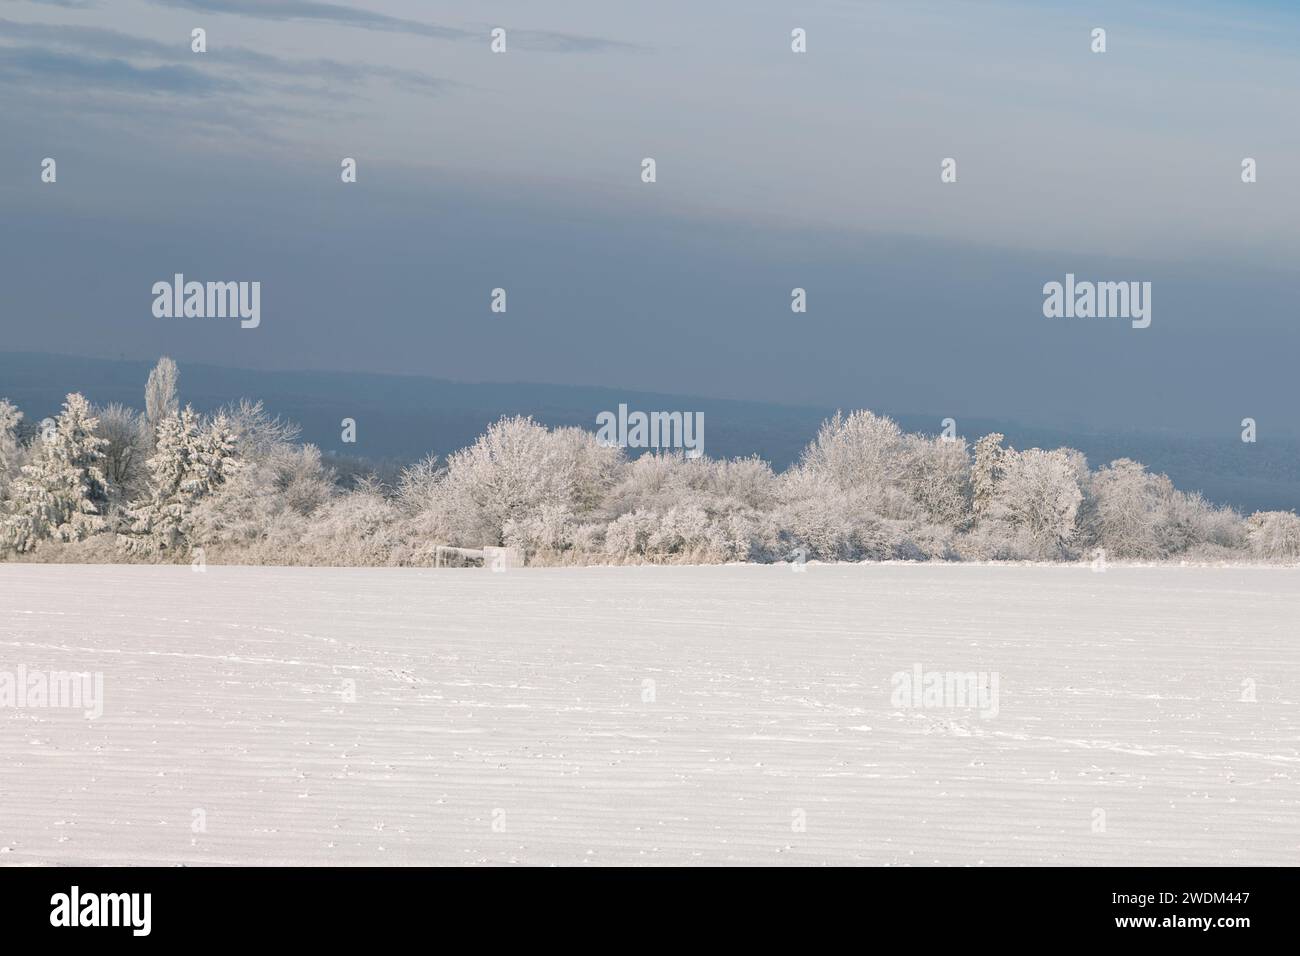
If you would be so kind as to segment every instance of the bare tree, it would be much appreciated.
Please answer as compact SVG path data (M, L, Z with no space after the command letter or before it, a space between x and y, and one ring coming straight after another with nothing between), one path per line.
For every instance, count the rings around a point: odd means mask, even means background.
M103 449L105 457L101 467L112 489L127 498L131 497L139 490L137 486L144 472L144 462L151 449L142 420L136 411L116 402L96 411L98 422L97 434L108 442Z

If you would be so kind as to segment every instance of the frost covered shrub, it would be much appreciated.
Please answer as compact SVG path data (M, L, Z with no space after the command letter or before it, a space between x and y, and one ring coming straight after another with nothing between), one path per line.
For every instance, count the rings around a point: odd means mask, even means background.
M686 554L708 557L712 539L708 515L697 504L671 508L660 517L646 544L647 552L655 557L662 558Z
M773 560L789 560L800 548L807 559L829 561L882 560L893 556L889 538L879 519L869 512L864 496L851 493L828 491L821 495L799 498L781 505L771 517L767 527L764 542L766 552Z
M589 522L573 526L571 543L573 553L580 559L587 559L592 558L605 552L605 524L598 522Z
M400 563L404 551L397 506L383 495L376 483L362 483L358 488L334 498L320 507L302 529L302 535L296 549L300 561L315 566L388 566Z
M572 546L576 528L572 513L566 505L545 504L538 508L536 512L522 517L507 520L503 529L503 538L506 545L520 549L529 557L560 554Z
M1300 557L1300 517L1289 511L1254 512L1246 521L1247 536L1252 552L1261 557L1276 559L1294 559Z
M607 555L624 560L645 555L651 536L657 528L659 521L658 513L644 510L638 510L622 514L607 525L604 535L604 550Z
M22 554L22 560L26 563L91 564L113 564L122 562L123 556L112 534L98 534L78 540L64 541L53 538L41 540L29 551Z
M1091 543L1105 549L1108 555L1121 558L1160 559L1184 553L1195 548L1226 549L1244 547L1244 529L1240 516L1230 509L1216 508L1204 500L1202 496L1177 491L1167 476L1150 474L1142 464L1126 459L1120 459L1098 470L1091 479L1092 510L1087 520Z
M982 521L966 531L956 535L953 542L953 549L960 561L1015 561L1034 559L1036 547L1032 541L990 521Z
M885 533L890 555L893 559L918 561L937 560L957 560L959 556L955 542L956 534L951 528L941 525L913 522L892 522L885 522Z

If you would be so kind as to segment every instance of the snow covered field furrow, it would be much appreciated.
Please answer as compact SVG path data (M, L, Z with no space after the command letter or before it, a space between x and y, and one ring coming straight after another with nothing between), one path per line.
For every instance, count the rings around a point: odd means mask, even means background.
M0 672L99 671L104 677L103 716L90 720L71 708L0 706L0 864L358 864L975 864L1294 864L1300 861L1300 572L1281 569L972 566L860 566L656 568L461 570L190 568L0 565ZM922 670L997 673L996 715L950 705L914 707L891 700L893 674Z

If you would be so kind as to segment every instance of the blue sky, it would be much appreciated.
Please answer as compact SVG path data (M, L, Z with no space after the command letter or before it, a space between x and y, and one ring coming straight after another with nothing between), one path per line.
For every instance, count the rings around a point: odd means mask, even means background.
M0 202L6 213L0 319L4 348L199 361L253 368L319 368L414 373L470 380L531 380L914 412L1230 434L1247 414L1293 436L1300 189L1300 63L1294 10L1280 3L664 2L323 3L300 0L14 2L0 6ZM152 318L150 287L180 270L192 278L261 280L264 319L258 330ZM1154 282L1152 328L1044 319L1041 286L1064 275ZM488 313L489 290L508 288L508 314ZM341 157L358 158L359 183L339 183ZM809 313L789 312L791 287L808 288ZM42 157L59 160L58 184L38 182ZM488 31L506 27L508 53L489 53ZM1243 156L1259 160L1259 183L1239 182ZM957 158L958 183L939 184L939 161ZM808 54L790 53L789 31L808 30ZM190 29L207 29L209 53L190 52ZM1090 53L1089 32L1107 29L1108 53ZM657 159L658 183L639 181L644 156Z

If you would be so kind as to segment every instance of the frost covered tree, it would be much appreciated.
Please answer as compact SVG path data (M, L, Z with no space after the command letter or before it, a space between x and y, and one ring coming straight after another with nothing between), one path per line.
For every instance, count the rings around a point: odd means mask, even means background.
M31 550L42 540L74 541L83 539L104 529L108 490L102 469L104 440L96 435L97 422L86 399L78 393L68 395L53 428L41 437L30 462L22 467L11 488L10 512L5 522L5 537L9 545L19 552Z
M163 355L151 371L147 380L145 396L145 427L150 447L157 436L157 431L163 420L179 412L178 384L179 372L176 363L169 357Z
M267 412L262 402L243 399L225 406L218 414L228 421L238 440L238 452L242 461L260 462L285 452L298 440L301 431L299 426Z
M554 434L528 417L510 417L494 422L473 445L449 457L445 475L435 485L434 500L429 504L443 513L446 523L463 542L503 545L506 525L539 513L543 506L563 506L572 510L585 505L587 483L603 470L601 457L614 455L618 450L602 448L592 435L581 441L563 429Z
M1049 451L1033 448L1021 452L1009 451L1002 455L1002 473L989 509L991 518L1021 536L1035 556L1053 558L1064 556L1077 531L1076 520L1083 495L1079 485L1077 463L1065 449Z
M971 476L972 510L976 520L980 520L988 516L1002 472L1003 459L1006 452L1002 445L1005 437L1000 433L991 433L979 439L975 445Z
M0 399L0 514L3 514L3 503L7 497L9 485L17 474L22 461L22 450L18 438L18 428L23 417L21 412L7 400Z
M886 486L900 479L905 471L906 458L902 431L893 420L862 410L845 416L840 412L823 424L817 436L804 452L800 467L806 476L840 491L855 491L871 497L883 497Z
M946 440L940 437L930 438L919 435L908 435L906 441L907 453L904 468L903 483L908 495L921 509L926 520L950 528L959 528L967 523L970 509L970 458L965 440Z
M145 461L149 453L150 443L139 413L116 402L96 411L98 423L97 434L105 440L103 470L111 488L116 494L128 499L140 490L138 485L143 473Z
M1092 521L1097 541L1111 556L1125 558L1153 558L1161 555L1160 529L1162 501L1170 489L1159 480L1161 476L1151 475L1143 465L1128 459L1119 459L1099 469L1092 478L1092 492L1095 499L1095 510Z
M218 416L205 426L191 407L187 405L181 412L165 417L158 425L154 453L147 463L150 475L148 494L131 507L129 532L119 536L119 542L129 552L139 554L184 550L191 542L193 514L196 505L223 485L239 465L235 453L237 438L225 416Z

